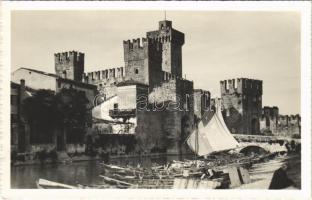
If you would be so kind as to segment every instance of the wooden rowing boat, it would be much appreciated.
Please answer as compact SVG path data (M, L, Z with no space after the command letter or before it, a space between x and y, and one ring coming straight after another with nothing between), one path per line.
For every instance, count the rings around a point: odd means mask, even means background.
M105 181L109 183L115 184L119 184L127 186L133 186L135 185L124 181L123 181L113 178L106 176L100 175L100 178L101 176L104 180Z
M51 181L44 179L39 179L36 183L38 189L77 189L78 187L70 185L65 184L52 181Z
M115 188L108 184L96 185L85 185L79 184L76 186L69 185L57 182L51 181L44 179L38 179L40 180L36 181L36 185L38 189L98 189Z

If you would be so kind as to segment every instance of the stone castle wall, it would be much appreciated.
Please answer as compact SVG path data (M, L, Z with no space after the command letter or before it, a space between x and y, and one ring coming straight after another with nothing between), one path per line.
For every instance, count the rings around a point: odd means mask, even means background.
M273 134L273 135L277 134L278 119L279 115L279 110L277 106L272 107L265 106L262 110L262 114L260 118L260 132L265 135L269 135Z
M146 34L147 38L151 38L156 40L162 43L162 71L164 71L172 74L177 76L178 77L182 77L182 47L184 43L185 38L183 33L176 30L172 28L172 23L171 21L163 20L165 21L160 21L159 24L158 30L152 31L147 32Z
M60 77L77 81L81 81L82 80L82 76L84 72L84 54L80 52L74 51L68 51L70 52L66 52L58 53L54 54L55 62L55 70L56 74Z
M142 38L142 43L139 38L132 41L128 40L123 42L124 50L125 72L127 80L133 80L143 84L149 85L150 89L151 89L155 86L160 84L161 79L160 74L161 76L162 49L162 45L158 40Z
M124 83L130 80L134 85L142 84L147 85L147 102L149 107L164 102L168 109L161 112L155 112L151 110L136 111L137 125L137 129L142 129L146 136L155 136L155 141L160 145L166 141L164 137L173 142L170 148L169 152L176 152L181 147L181 143L194 127L194 93L193 82L182 79L182 47L184 43L184 34L172 28L172 22L165 20L159 22L159 28L155 31L146 32L146 38L123 41L125 67L104 70L86 73L81 77L81 81L89 84L96 85L100 93L104 94L104 100L114 96L119 97L118 92L119 83ZM65 65L58 65L59 61L55 61L61 75L66 68L72 69L72 71L78 71L76 65L69 64ZM202 111L202 101L206 101L201 98L196 100L200 105ZM138 96L141 91L137 91L135 95ZM121 108L128 107L122 103Z
M260 130L261 134L266 135L271 135L288 136L290 137L294 135L300 135L301 129L301 119L300 115L281 115L280 116L278 107L275 106L271 107L265 106L262 110L262 114L260 118Z
M125 81L125 71L124 67L116 67L118 68L113 68L104 70L91 72L85 73L83 75L82 82L94 85L96 85L98 90L101 94L104 94L106 99L116 95L117 93L117 87L116 85L121 82Z
M210 102L211 100L210 93L211 92L200 89L196 89L195 91L194 89L194 113L198 119L201 119L204 112L210 109Z
M162 130L166 137L171 143L170 148L167 149L168 153L180 153L177 151L186 151L186 146L184 141L194 128L194 109L193 82L171 76L171 78L166 80L162 83L160 87L156 87L149 95L148 100L151 105L158 105L158 109L154 112L162 113L160 119ZM168 74L163 77L170 77ZM160 110L160 107L165 108Z
M235 80L236 79L225 80L220 82L221 90L221 95L224 108L223 115L226 123L229 129L232 133L247 134L259 134L260 132L259 118L261 117L262 101L262 81L252 79L240 78Z
M278 119L277 130L278 134L281 135L286 136L301 135L301 119L300 115L279 115Z

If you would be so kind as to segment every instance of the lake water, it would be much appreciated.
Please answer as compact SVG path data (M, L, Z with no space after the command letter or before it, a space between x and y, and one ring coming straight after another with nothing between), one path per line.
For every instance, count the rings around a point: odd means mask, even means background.
M36 188L35 182L40 178L72 185L77 185L77 183L85 185L94 185L103 184L103 180L98 176L104 173L99 161L83 161L81 162L76 162L68 164L51 164L39 165L17 166L11 168L11 188ZM287 162L290 167L288 174L291 179L295 182L297 188L301 188L301 157L297 155L298 156L288 156L284 158L278 158L265 163L256 164L250 169L251 177L256 172L262 171L262 179L267 178L265 174L272 174L275 169L272 168L273 164L271 163L282 162ZM172 160L192 159L192 156L187 156L183 158L176 156L163 156L161 157L145 157L110 159L109 163L122 166L130 165L135 166L139 163L145 167L150 167L153 163L164 164ZM258 189L264 189L261 184L245 185L244 188L253 188L252 186ZM259 180L259 177L255 178ZM268 183L263 185L268 185Z
M98 176L104 172L100 164L101 161L82 161L80 162L75 162L67 164L53 164L37 165L17 166L11 167L11 188L36 188L36 181L40 178L72 185L77 185L77 183L81 184L90 185L103 184L103 179ZM109 163L118 165L123 166L130 165L135 166L140 162L141 166L148 167L155 163L163 165L172 160L181 160L182 158L178 156L162 156L160 157L146 157L126 158L110 159ZM183 158L192 158L192 156L188 156Z

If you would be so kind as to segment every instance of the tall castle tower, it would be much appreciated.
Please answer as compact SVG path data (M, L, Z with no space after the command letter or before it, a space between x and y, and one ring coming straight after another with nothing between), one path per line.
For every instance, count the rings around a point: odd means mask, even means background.
M243 134L260 134L260 129L259 122L262 112L262 81L258 80L249 79L243 78L238 79L226 80L220 82L221 90L221 95L223 103L224 110L223 111L223 115L227 126L232 133Z
M125 71L126 79L135 81L144 84L149 85L150 89L151 89L155 86L160 84L161 80L162 46L160 42L154 39L146 38L142 38L142 44L140 38L131 41L129 40L123 42L124 50Z
M158 30L154 31L147 32L147 38L155 39L163 44L162 47L162 71L168 72L175 76L180 77L182 77L182 47L184 43L184 34L172 28L172 22L167 20L164 20L159 22L159 26Z
M63 78L82 82L82 78L84 71L84 54L80 52L74 51L68 51L70 52L66 52L58 53L54 54L55 62L55 71L57 75Z

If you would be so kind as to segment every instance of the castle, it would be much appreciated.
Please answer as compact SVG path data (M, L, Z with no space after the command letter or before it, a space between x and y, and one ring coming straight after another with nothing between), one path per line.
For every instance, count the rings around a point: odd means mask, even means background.
M95 118L104 118L109 115L112 119L122 119L131 123L123 126L111 124L111 129L119 133L129 132L133 133L138 131L155 136L155 142L158 144L157 148L166 148L165 144L161 145L163 138L174 141L169 151L176 152L180 149L184 139L189 134L185 130L189 131L194 128L194 94L193 82L182 78L182 47L184 43L184 34L174 29L171 21L165 20L159 22L158 30L152 31L146 33L146 38L129 40L123 41L124 55L124 67L113 68L99 71L84 73L84 68L83 63L84 55L78 52L60 53L55 54L55 67L56 75L65 78L97 86L99 93L103 94L104 102L93 109ZM138 99L143 96L146 98L147 108L138 110ZM165 104L161 112L155 112L155 107ZM172 110L168 109L173 107L177 108ZM199 101L203 100L199 96ZM155 124L154 129L152 124Z
M86 83L97 85L99 90L106 94L106 98L113 96L116 92L116 87L117 83L127 80L132 80L148 85L150 90L161 85L162 82L171 79L182 79L182 47L184 43L184 34L172 28L172 22L167 20L159 21L159 26L158 30L149 32L146 33L146 38L129 40L123 41L125 67L121 67L92 72L84 73L81 80ZM79 65L78 64L76 72L84 68Z
M193 82L182 77L182 48L185 38L183 33L173 28L170 20L159 21L158 30L146 32L146 38L123 41L124 57L124 67L120 67L91 72L85 72L84 62L85 58L84 53L73 51L58 53L54 54L55 66L55 75L36 70L25 68L21 68L12 73L13 91L16 92L19 87L15 84L21 83L21 88L29 87L33 90L46 89L57 92L64 87L70 87L84 92L92 107L93 126L99 133L120 134L130 134L139 136L146 151L150 152L156 149L172 153L180 153L187 150L185 141L187 137L195 127L197 120L202 118L205 112L210 110L215 100L211 99L210 92L202 89L194 89ZM287 135L293 132L300 134L300 116L284 116L280 115L277 107L262 107L262 81L244 78L220 81L223 116L227 126L233 134L277 134L281 132ZM102 97L100 102L94 101L98 96Z

